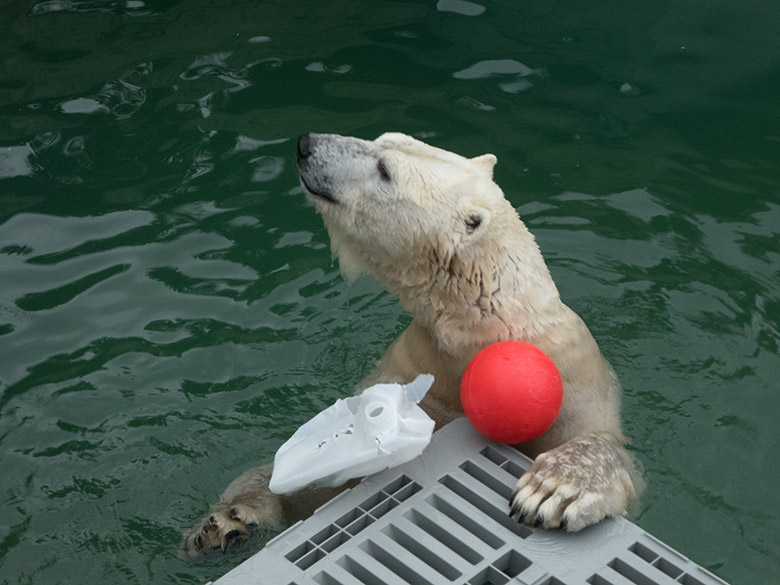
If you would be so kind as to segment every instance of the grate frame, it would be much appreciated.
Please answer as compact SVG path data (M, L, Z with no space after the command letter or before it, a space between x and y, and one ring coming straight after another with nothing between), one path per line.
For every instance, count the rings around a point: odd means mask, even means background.
M464 419L457 419L437 432L423 455L399 467L372 475L318 509L313 515L274 538L264 548L212 584L217 585L697 585L729 585L626 519L609 519L575 534L519 526L508 517L508 500L518 478L526 471L532 461L511 447L486 440Z

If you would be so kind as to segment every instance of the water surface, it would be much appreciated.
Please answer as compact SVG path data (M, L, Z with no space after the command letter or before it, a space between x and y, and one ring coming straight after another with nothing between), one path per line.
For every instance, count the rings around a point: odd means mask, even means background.
M586 320L625 386L624 422L649 482L636 522L735 585L780 582L779 428L780 320L780 13L772 2L702 4L688 0L581 5L573 2L306 2L107 0L9 1L0 8L0 463L0 583L203 583L219 576L262 545L257 539L212 562L190 566L175 557L180 533L200 517L229 481L246 468L269 459L293 429L352 388L409 321L395 301L367 278L347 287L338 274L321 221L304 199L294 171L294 138L304 131L329 131L371 138L386 130L399 130L469 157L491 151L500 158L495 177L537 238L565 300Z

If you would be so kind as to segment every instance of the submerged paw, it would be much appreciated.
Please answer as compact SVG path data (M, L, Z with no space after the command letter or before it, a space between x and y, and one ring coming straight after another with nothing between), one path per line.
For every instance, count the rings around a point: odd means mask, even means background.
M197 525L188 531L183 537L181 547L181 554L187 558L196 558L214 551L225 551L231 543L244 536L248 535L255 522L247 521L242 517L242 511L236 507L217 510L213 511Z

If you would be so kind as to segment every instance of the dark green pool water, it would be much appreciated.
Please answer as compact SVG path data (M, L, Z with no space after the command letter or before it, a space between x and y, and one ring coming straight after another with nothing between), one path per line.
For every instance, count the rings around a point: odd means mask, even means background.
M329 131L369 138L394 129L470 156L492 151L499 157L496 178L536 236L566 301L586 319L625 386L624 421L649 481L637 523L735 585L780 582L780 423L780 10L776 3L681 0L625 2L356 2L97 0L10 1L0 4L0 584L201 583L216 578L262 545L258 538L209 564L188 565L175 557L180 533L202 515L228 482L246 468L269 459L294 428L350 390L410 319L368 278L346 287L330 255L326 232L298 186L294 168L294 138L303 131Z

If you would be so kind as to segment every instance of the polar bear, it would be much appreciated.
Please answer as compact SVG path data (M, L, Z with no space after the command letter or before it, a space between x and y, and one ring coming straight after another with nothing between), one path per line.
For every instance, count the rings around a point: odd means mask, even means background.
M375 276L413 316L413 321L388 350L360 388L379 382L408 383L420 373L432 373L436 380L421 405L440 426L462 415L459 388L464 368L479 350L494 342L517 339L537 346L553 359L560 372L565 390L560 414L543 436L516 447L536 460L519 480L507 507L510 517L532 526L576 531L610 516L624 515L636 494L639 480L620 423L620 391L617 379L583 321L562 302L535 240L493 179L494 154L465 158L398 133L386 133L372 141L327 134L307 134L299 137L297 158L300 180L308 198L322 216L343 273L348 279L362 272ZM278 530L292 517L305 515L335 491L305 492L282 498L268 491L271 466L250 470L232 483L208 515L183 537L183 551L190 557L211 549L220 549L254 525Z

